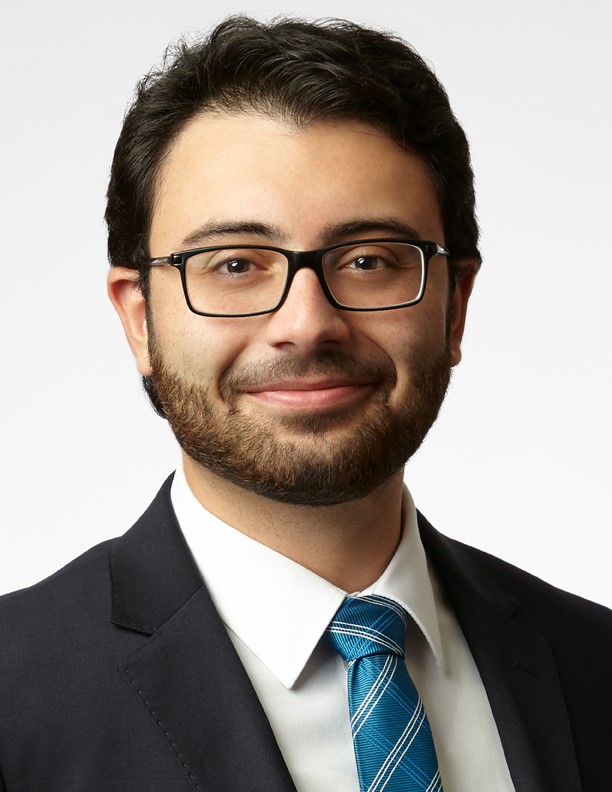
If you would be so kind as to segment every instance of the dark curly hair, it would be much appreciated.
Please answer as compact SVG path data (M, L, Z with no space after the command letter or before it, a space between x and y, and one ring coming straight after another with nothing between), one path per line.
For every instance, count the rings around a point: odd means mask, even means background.
M108 252L110 263L139 269L142 283L146 287L148 241L157 175L172 142L195 115L208 108L259 112L279 117L301 127L320 120L358 120L375 126L404 148L419 154L428 166L440 202L446 242L453 258L471 257L480 263L472 170L466 136L451 110L446 92L430 68L410 46L394 36L341 20L326 20L316 23L289 18L263 23L244 16L234 16L219 24L208 36L192 43L182 41L168 50L161 68L150 72L139 83L134 100L125 117L113 158L105 217L108 227Z

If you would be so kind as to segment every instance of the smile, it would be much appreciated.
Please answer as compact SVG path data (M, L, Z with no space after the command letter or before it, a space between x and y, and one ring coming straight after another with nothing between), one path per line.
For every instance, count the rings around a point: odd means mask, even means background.
M289 381L265 384L245 393L249 397L261 403L288 409L304 410L321 409L348 405L365 397L373 389L373 384L335 379L329 379L314 382L296 381Z

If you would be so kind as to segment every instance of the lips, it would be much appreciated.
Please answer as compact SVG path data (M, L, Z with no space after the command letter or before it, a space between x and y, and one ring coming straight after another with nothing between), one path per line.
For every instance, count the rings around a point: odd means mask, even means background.
M315 379L290 379L273 382L259 384L249 389L250 393L278 391L314 391L357 386L362 386L369 383L344 377L326 377Z
M292 409L322 409L346 405L363 397L373 387L372 383L351 380L344 378L326 378L317 380L289 380L263 384L247 391L245 395L249 396L264 404Z

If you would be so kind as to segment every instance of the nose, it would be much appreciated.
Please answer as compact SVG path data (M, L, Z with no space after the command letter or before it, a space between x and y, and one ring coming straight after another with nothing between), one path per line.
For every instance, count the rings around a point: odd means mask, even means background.
M266 330L266 340L273 347L294 347L303 354L311 353L322 345L346 343L350 335L347 312L341 311L333 307L326 298L316 274L312 269L303 268L296 273L284 303L277 311L269 315Z

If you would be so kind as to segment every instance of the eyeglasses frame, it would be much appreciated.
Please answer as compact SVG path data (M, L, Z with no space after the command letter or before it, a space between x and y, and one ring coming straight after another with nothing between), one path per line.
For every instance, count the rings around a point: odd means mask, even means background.
M392 310L413 306L421 301L426 289L429 262L436 255L450 256L450 250L432 241L385 237L381 238L361 239L338 243L307 251L293 251L274 246L241 244L208 246L172 253L168 256L151 258L147 262L148 266L170 265L179 270L185 299L188 307L194 314L214 318L239 318L264 315L278 311L285 302L296 273L303 268L312 269L316 274L322 289L329 303L338 310L361 312ZM287 277L283 291L277 303L273 308L255 312L235 314L212 313L196 310L190 300L187 287L186 265L189 258L200 253L218 251L222 250L267 250L283 254L288 262ZM340 248L363 244L386 243L408 244L420 249L422 254L422 275L420 292L413 300L397 305L368 308L351 307L342 305L333 296L326 281L322 262L325 254Z

